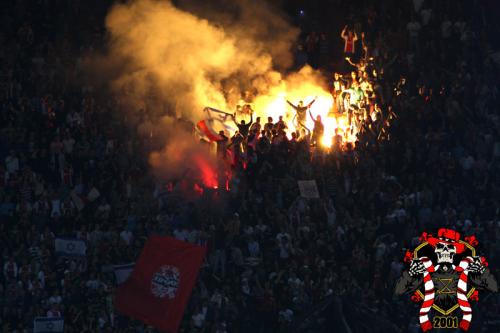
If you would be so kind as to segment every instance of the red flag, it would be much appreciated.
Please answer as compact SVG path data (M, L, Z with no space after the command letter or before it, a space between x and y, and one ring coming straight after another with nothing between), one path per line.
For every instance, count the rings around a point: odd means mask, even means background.
M118 287L115 301L116 309L132 317L140 320L165 332L176 332L182 319L184 310L196 281L198 272L206 252L206 248L181 241L171 237L153 236L148 239L142 252L129 279Z

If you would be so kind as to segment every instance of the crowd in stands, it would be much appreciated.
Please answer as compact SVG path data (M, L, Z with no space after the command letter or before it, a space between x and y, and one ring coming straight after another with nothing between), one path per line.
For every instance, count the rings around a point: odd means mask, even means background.
M376 92L372 110L380 109L381 119L395 115L382 131L361 130L356 143L320 155L309 140L280 140L275 145L263 139L248 147L245 162L234 166L227 191L206 189L202 197L188 200L169 191L148 172L149 145L121 115L113 98L102 99L91 87L80 84L82 55L103 43L103 14L88 2L17 1L15 6L2 4L0 43L0 264L0 329L4 332L31 332L35 316L64 317L66 332L155 332L154 328L117 313L112 303L116 286L113 265L134 262L150 234L171 235L184 241L207 244L208 254L187 307L180 333L268 332L419 332L418 309L408 298L394 296L394 283L404 268L404 249L416 247L420 233L446 226L476 237L494 275L500 276L500 161L499 64L493 54L497 49L498 23L481 1L434 0L345 1L304 2L306 16L300 20L305 34L300 40L296 58L328 73L335 98L342 76L347 79L368 61L377 76L371 89ZM500 294L480 294L470 332L498 332L500 328ZM66 258L55 255L55 237L74 237L87 242L85 258ZM316 180L320 199L301 198L297 180ZM75 196L87 196L94 188L100 193L95 200L76 203ZM349 112L350 104L337 103L339 112ZM362 78L352 78L347 81L351 87ZM337 17L340 26L333 26L331 17ZM359 117L370 118L366 111Z

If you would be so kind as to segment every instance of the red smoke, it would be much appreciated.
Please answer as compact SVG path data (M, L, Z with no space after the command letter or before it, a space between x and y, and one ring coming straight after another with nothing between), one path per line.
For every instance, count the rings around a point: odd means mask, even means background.
M193 160L198 168L201 174L202 181L205 186L206 187L215 189L218 187L217 174L213 167L200 155L195 155L193 156Z

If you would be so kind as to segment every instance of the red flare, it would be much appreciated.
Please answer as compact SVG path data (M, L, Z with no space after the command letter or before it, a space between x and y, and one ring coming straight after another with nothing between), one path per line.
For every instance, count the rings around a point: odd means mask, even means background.
M201 177L204 185L209 188L217 188L218 183L217 182L217 175L215 171L207 161L200 156L194 156L194 161L198 168L201 173Z

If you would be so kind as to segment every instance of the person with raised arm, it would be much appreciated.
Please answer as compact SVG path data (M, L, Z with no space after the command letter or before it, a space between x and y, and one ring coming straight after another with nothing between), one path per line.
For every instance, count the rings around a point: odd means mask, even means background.
M318 146L320 143L324 133L324 125L322 122L321 116L319 114L315 119L310 110L309 109L309 114L314 124L312 135L312 144L316 146Z
M348 28L347 24L343 29L341 33L342 40L343 38L344 40L344 53L346 57L353 57L355 53L355 43L358 39L357 33L352 30L348 29Z
M303 101L299 101L298 105L295 105L288 100L286 100L289 105L296 111L296 114L294 118L296 118L297 122L300 126L304 127L305 122L306 118L306 114L307 110L313 105L317 98L316 96L310 103L305 106L304 107Z
M234 122L238 128L240 134L245 138L248 136L249 130L253 122L253 113L249 114L251 118L249 123L246 123L245 120L241 120L241 121L239 124L236 119L236 114L235 112L233 119Z

